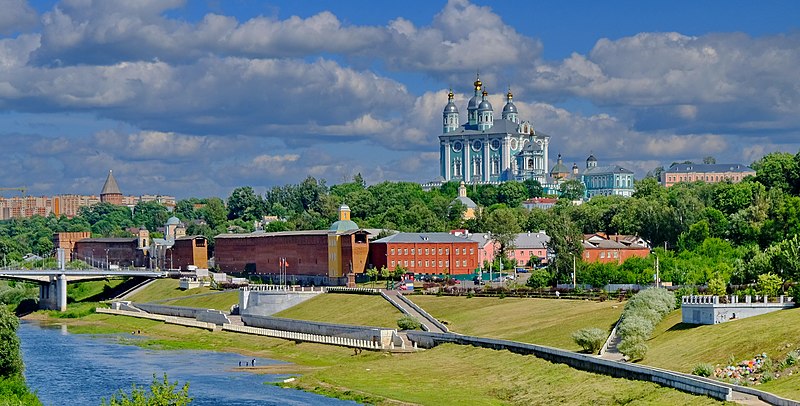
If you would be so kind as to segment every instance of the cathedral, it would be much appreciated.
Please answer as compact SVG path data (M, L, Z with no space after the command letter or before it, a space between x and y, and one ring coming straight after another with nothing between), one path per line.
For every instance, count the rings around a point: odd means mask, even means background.
M549 142L550 136L536 132L529 121L521 121L510 90L506 96L506 101L500 119L494 118L493 107L487 98L488 94L479 77L474 83L474 96L469 100L467 108L467 124L460 124L459 111L453 100L454 95L451 90L448 95L448 102L443 111L443 132L440 136L440 173L443 181L458 181L475 184L494 184L510 180L523 181L527 179L533 179L544 185L548 174Z

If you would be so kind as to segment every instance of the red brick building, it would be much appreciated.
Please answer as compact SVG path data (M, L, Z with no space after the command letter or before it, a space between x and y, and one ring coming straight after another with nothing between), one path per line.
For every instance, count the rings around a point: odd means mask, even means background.
M650 252L650 247L640 238L632 236L628 236L616 235L614 239L610 239L602 233L598 233L584 236L583 247L584 251L583 258L585 262L621 263L632 257L638 257L643 258L648 256Z
M244 234L223 234L215 237L215 263L222 272L244 272L266 275L280 275L282 264L285 264L285 275L297 277L302 276L320 283L344 283L343 277L350 273L358 274L365 272L369 253L368 232L359 228L350 218L350 208L343 204L339 211L339 220L333 223L328 230L290 231L265 233L259 232Z
M208 268L208 250L207 239L203 236L185 236L175 239L174 244L168 251L170 258L173 262L169 264L175 268L186 270L190 264L200 268Z
M139 238L133 237L128 238L89 238L76 241L70 257L74 260L81 260L99 268L106 268L110 265L118 265L122 267L147 267L149 264L147 253L147 247L139 247Z
M372 266L379 269L384 266L389 269L394 269L398 266L405 268L410 272L433 274L469 274L479 267L478 260L478 243L463 237L459 237L448 233L399 233L371 242L370 247L370 261Z

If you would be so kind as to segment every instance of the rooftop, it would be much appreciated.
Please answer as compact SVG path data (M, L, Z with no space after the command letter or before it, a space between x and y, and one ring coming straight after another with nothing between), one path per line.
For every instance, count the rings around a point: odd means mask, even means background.
M746 165L730 163L731 164L688 164L683 163L679 164L674 164L670 166L670 168L666 170L666 173L696 172L703 173L734 172L737 173L755 173L756 171Z
M449 233L441 232L436 232L432 233L399 233L374 241L374 243L476 243L476 241L461 237L455 236Z

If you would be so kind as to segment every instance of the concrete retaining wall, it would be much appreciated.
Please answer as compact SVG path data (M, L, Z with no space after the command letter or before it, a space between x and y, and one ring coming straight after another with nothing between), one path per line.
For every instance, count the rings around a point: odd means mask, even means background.
M120 315L155 320L162 321L169 324L175 324L184 326L201 328L210 330L214 330L217 326L213 323L202 322L192 319L158 314L121 310L101 308L97 308L96 311L98 313Z
M372 327L346 325L317 322L242 314L242 321L248 326L259 327L272 330L289 331L310 334L341 337L371 341L379 341L385 349L390 347L393 340L392 336L397 334L395 330Z
M795 307L791 297L779 296L776 302L769 302L767 297L758 296L754 298L746 295L743 300L736 296L726 296L724 302L717 296L703 295L699 296L683 296L681 310L682 322L692 324L716 324L743 318L751 317Z
M222 327L223 330L248 334L252 334L284 339L299 341L314 342L318 343L376 350L382 349L381 345L379 341L362 340L343 337L336 337L287 331L273 330L256 327L232 325L227 324Z
M159 314L187 318L196 318L198 313L203 311L206 309L202 309L179 306L172 306L144 303L133 303L133 306L149 313Z
M239 310L241 315L269 316L294 306L312 298L321 293L323 290L309 291L260 290L255 290L240 289Z
M732 396L732 389L722 385L704 381L673 372L636 364L616 362L554 348L505 340L493 339L459 335L450 333L408 332L408 338L415 342L417 346L424 348L431 348L442 343L454 343L464 345L469 345L500 350L508 350L515 353L530 355L556 363L566 364L574 368L596 373L629 379L654 382L669 387L693 394L704 395L721 400L730 400Z

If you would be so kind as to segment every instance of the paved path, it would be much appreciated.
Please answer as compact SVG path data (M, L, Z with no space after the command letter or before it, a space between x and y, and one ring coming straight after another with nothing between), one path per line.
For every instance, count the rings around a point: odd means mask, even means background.
M432 323L424 316L411 306L410 306L398 297L402 295L398 290L383 290L384 293L398 304L405 312L418 320L423 325L427 327L427 331L437 333L446 333L442 330L434 324Z
M624 355L619 351L617 347L620 341L620 337L615 333L613 335L609 340L609 344L607 348L599 358L615 361L624 361Z
M153 278L144 281L137 286L127 291L122 293L113 299L122 300L127 300L127 298L131 296L144 289L151 284L157 280Z

